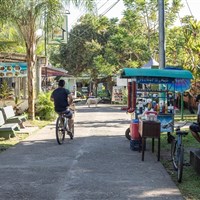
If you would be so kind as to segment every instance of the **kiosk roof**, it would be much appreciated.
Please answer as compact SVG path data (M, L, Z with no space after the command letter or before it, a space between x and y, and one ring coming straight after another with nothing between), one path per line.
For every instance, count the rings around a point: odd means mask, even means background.
M185 79L193 79L192 73L191 72L187 70L171 69L153 69L129 68L123 68L123 70L121 72L121 78L125 78L148 77L156 77L161 78L166 77L164 78Z

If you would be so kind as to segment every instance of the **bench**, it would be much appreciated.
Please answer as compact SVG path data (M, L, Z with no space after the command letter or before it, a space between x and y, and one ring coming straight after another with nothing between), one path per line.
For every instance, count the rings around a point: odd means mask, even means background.
M4 117L2 111L0 111L0 137L2 137L6 139L10 139L10 137L15 137L16 135L15 136L15 131L19 131L20 129L19 124L17 123L5 123Z
M20 127L21 128L25 128L24 124L23 123L25 120L26 122L26 117L23 115L16 116L15 114L12 106L5 106L7 107L3 107L2 110L4 118L6 123L18 123Z

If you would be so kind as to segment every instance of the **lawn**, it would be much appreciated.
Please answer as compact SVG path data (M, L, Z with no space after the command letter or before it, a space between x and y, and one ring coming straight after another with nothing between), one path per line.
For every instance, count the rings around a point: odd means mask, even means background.
M200 149L200 143L196 141L190 133L185 137L183 139L184 146L185 150L184 157L185 163L183 171L183 175L182 182L178 184L176 177L176 172L173 167L170 156L170 151L171 145L167 143L167 134L162 132L161 137L161 161L164 166L171 177L180 190L182 194L186 200L199 200L200 198L200 177L193 168L190 164L190 150L198 148Z

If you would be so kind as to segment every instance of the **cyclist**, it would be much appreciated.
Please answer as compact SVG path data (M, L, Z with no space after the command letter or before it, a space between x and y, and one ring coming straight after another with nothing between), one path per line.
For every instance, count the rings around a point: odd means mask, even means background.
M70 110L66 109L73 103L73 100L72 95L71 95L69 90L64 88L65 84L65 82L62 78L58 83L58 88L53 91L51 95L51 100L54 101L54 107L55 111L59 114L60 113L65 113L67 118L69 118L69 129L70 133L68 134L72 134L72 126L74 122L73 118L73 114Z
M196 102L198 102L197 118L197 122L192 123L189 128L190 128L190 130L194 138L199 142L200 142L200 133L199 135L200 129L200 94L199 94L196 99Z

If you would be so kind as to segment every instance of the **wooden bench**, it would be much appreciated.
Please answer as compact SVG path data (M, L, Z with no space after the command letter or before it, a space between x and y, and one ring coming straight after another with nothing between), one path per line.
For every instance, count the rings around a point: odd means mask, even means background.
M10 139L10 137L15 137L16 135L15 136L15 131L19 131L20 129L19 124L17 123L5 123L4 117L2 111L0 111L0 137L2 137L6 139Z
M26 122L26 117L23 115L16 116L15 114L12 106L5 106L7 107L3 107L2 110L4 117L6 123L18 123L20 127L21 128L25 128L24 124L23 123L25 120Z

